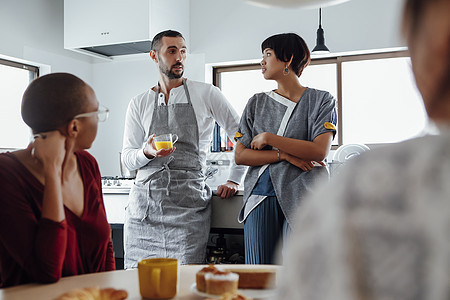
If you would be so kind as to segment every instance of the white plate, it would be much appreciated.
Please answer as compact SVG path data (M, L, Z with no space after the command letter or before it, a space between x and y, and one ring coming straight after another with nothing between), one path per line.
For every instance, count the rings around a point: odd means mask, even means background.
M343 163L354 157L355 157L366 151L370 150L370 148L363 144L347 144L339 147L336 151L333 157L333 161L335 161Z
M276 289L238 289L238 292L246 297L255 298L266 298L274 296L276 292ZM193 293L198 295L202 297L206 297L214 299L219 299L222 297L219 295L215 295L202 292L198 291L196 287L196 283L193 283L190 288Z

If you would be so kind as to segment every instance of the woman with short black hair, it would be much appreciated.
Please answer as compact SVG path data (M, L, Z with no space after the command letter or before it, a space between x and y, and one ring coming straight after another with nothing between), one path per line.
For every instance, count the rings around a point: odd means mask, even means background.
M336 131L336 100L328 92L302 86L299 81L299 77L310 61L310 52L304 40L295 33L285 33L268 37L261 45L263 56L261 63L263 76L267 80L276 80L278 88L272 91L255 94L248 102L241 118L239 130L236 136L237 142L235 154L236 163L250 166L245 179L244 205L240 212L239 221L244 222L245 262L253 264L267 264L274 263L274 253L277 242L281 239L285 239L290 230L293 213L303 198L320 178L327 178L328 172L323 162L328 154Z

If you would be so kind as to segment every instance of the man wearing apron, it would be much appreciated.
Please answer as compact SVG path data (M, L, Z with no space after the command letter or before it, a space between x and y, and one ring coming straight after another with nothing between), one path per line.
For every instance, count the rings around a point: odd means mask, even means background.
M125 268L136 267L139 260L150 257L169 257L178 258L182 264L205 262L206 246L210 228L210 208L211 190L205 183L203 169L206 159L206 155L215 121L231 135L235 134L238 127L239 117L218 89L208 84L182 79L186 47L184 39L180 33L173 31L165 31L155 36L150 55L159 67L160 79L156 86L132 99L128 107L125 126L122 162L131 170L138 170L135 183L130 192L124 228ZM233 159L229 180L217 190L218 197L227 198L233 196L245 171L245 167L237 167ZM168 133L176 134L179 138L173 148L157 150L153 147L153 137Z

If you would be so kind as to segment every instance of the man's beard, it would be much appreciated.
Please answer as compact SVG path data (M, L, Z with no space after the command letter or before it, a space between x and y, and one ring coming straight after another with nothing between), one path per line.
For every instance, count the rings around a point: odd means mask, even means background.
M172 73L172 68L179 65L182 66L181 62L170 67L170 69L168 68L164 65L160 64L159 67L160 71L164 74L170 79L178 79L182 77L184 72L183 70L181 73L177 74L173 72Z

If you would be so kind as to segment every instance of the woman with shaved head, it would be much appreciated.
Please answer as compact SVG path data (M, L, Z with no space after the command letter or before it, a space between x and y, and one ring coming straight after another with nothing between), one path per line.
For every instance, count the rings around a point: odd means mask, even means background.
M22 118L32 131L34 139L26 149L0 154L0 288L31 282L53 282L64 276L111 270L115 268L109 225L107 221L102 197L100 172L96 161L85 149L90 148L97 134L98 122L106 119L109 110L99 108L99 104L92 88L76 76L65 73L54 73L39 78L30 83L23 96L22 105Z

